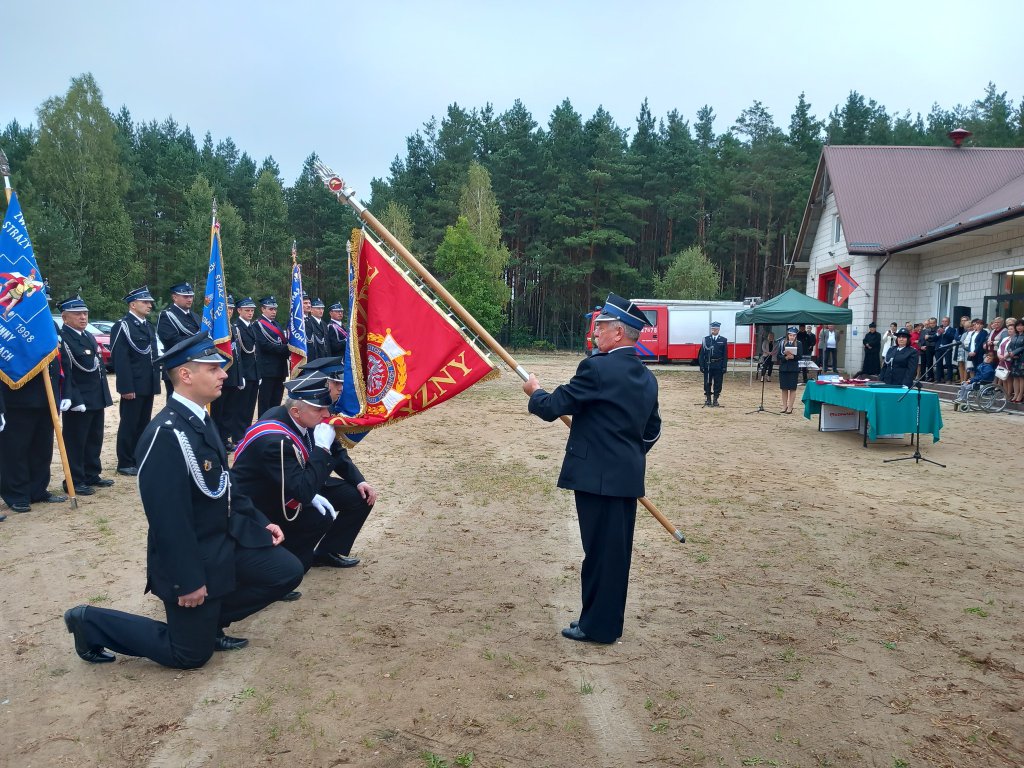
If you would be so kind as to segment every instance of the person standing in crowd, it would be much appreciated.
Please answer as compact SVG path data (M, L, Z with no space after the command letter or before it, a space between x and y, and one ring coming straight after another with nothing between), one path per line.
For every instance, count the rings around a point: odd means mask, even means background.
M284 391L284 382L288 375L289 352L285 330L275 322L278 306L273 294L260 299L261 316L256 324L257 364L260 382L259 386L257 415L260 416L272 407L280 406Z
M234 339L232 321L235 310L235 300L229 293L226 298L226 309L229 332L231 336L232 358L231 365L225 369L227 376L222 386L221 395L210 406L210 413L219 435L229 453L234 451L237 440L242 435L233 432L234 414L239 410L242 393L242 377L240 371L238 353Z
M315 298L310 301L309 308L305 312L306 321L305 326L307 342L307 359L311 360L321 358L327 355L327 345L325 335L326 330L323 323L324 303L320 298Z
M68 464L76 495L93 495L96 487L108 487L114 484L113 480L102 477L101 451L103 442L105 409L113 404L98 342L87 329L89 312L86 304L79 294L60 303L63 324L59 332L64 366L72 374L66 377L65 393L70 402L70 407L63 415L63 432Z
M173 379L174 392L143 434L139 447L139 493L149 525L147 588L163 601L167 622L100 607L80 605L64 613L65 624L80 658L91 663L114 662L115 656L107 651L148 658L170 668L189 669L202 667L215 652L244 648L249 640L225 635L223 629L291 593L304 576L300 563L280 544L284 537L279 527L269 522L244 495L232 490L226 452L204 408L218 398L225 375L221 366L227 362L204 331L167 350L160 360Z
M983 352L991 352L995 354L999 343L1006 334L1006 330L1004 326L1004 319L1000 316L996 316L989 325L988 334L983 347Z
M782 413L792 415L798 383L799 362L804 353L804 349L798 338L798 329L794 326L790 326L785 337L779 341L774 352L779 362L779 382L783 408Z
M804 350L803 355L808 356L813 355L815 346L815 337L813 332L809 331L805 324L800 324L796 339ZM800 369L802 381L806 385L808 378L808 370L805 366Z
M774 355L776 344L774 333L769 331L761 343L761 359L759 365L759 377L760 381L770 381L773 371Z
M1009 348L1016 333L1016 317L1007 317L1005 321L1002 336L996 346L995 353L997 366L1007 371L1006 377L1002 379L996 376L996 386L1002 389L1008 400L1012 400L1012 382L1009 373L1012 367L1012 361L1009 357Z
M720 334L721 323L716 321L710 324L710 334L703 339L701 348L698 355L698 363L701 371L704 375L704 382L705 406L712 407L719 407L719 398L721 393L724 375L727 369L728 355L727 339Z
M872 376L879 376L881 369L881 360L880 356L881 342L881 334L877 332L877 326L875 322L871 322L868 327L868 331L865 335L862 342L863 350L863 359L861 368L857 375Z
M661 435L657 380L638 358L634 347L642 328L650 324L643 312L630 301L611 293L594 323L599 353L583 359L569 382L547 393L533 374L522 386L529 398L528 411L549 422L565 414L573 417L557 487L573 490L584 552L581 577L582 608L578 619L562 630L563 637L582 642L613 643L622 635L636 513L637 499L645 494L646 455Z
M895 322L891 322L886 332L882 335L881 350L881 360L884 360L890 347L895 346L898 328L898 324Z
M922 355L921 366L921 375L925 377L928 382L935 382L935 372L933 368L935 361L935 353L939 331L937 325L937 320L934 316L927 320L922 328L919 339L920 350Z
M901 386L910 387L914 383L917 370L919 353L909 345L910 333L905 328L897 333L897 346L889 349L882 373L881 380L891 386Z
M234 356L234 365L238 370L238 395L232 406L227 409L228 428L235 446L239 442L253 420L257 401L259 386L259 377L257 357L257 329L253 321L256 305L255 301L249 296L237 302L237 317L232 327L232 348Z
M32 503L58 503L67 501L67 495L51 493L48 489L51 477L50 467L53 456L54 430L49 401L43 376L49 375L54 396L58 399L60 410L66 412L72 404L60 390L61 364L58 357L53 357L46 370L34 376L17 389L10 388L6 382L0 381L0 396L5 408L5 427L0 434L0 496L12 511L19 513L30 512Z
M955 372L953 361L956 342L956 333L948 316L944 316L941 320L939 328L937 329L936 350L935 381L952 384Z
M972 329L969 338L969 345L965 343L965 349L967 349L967 370L971 371L983 362L989 332L984 327L983 319L977 318L972 319Z
M112 329L110 346L112 363L115 371L115 388L120 395L119 410L119 421L116 441L117 473L128 476L137 476L136 446L151 417L155 393L159 392L160 380L159 369L155 362L157 355L157 338L154 328L147 318L153 310L155 302L146 285L124 296L129 311Z
M201 318L191 311L194 299L194 290L188 282L183 282L172 286L171 291L171 304L159 314L156 326L157 335L165 351L199 332L201 328ZM168 397L173 390L171 382L165 371L163 379Z
M326 357L343 357L347 346L348 332L344 323L344 310L340 301L332 304L329 309L330 320L325 329Z
M1015 321L1015 334L1007 349L1007 358L1010 370L1010 402L1019 403L1024 402L1024 318L1020 318Z
M821 369L823 373L827 372L831 363L832 373L838 373L837 362L837 352L840 335L833 324L828 324L822 330L819 335L818 342L818 348L821 359Z
M286 536L286 545L307 570L313 565L345 568L358 565L359 559L350 556L351 548L377 498L377 492L364 478L337 439L334 427L323 422L329 415L333 401L323 372L305 372L285 385L289 394L284 405L269 409L248 431L239 446L232 472L240 492L245 493L268 518L280 525Z
M954 361L957 366L957 380L961 382L965 381L967 377L966 373L967 351L964 346L963 342L966 335L971 332L971 321L969 316L964 315L960 319L955 336L956 345L953 349L954 353Z

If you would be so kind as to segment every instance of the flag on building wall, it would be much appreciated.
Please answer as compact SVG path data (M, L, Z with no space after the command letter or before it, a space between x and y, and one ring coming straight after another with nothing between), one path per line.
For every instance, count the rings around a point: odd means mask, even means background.
M17 195L12 193L0 233L0 379L13 389L18 389L39 372L44 369L57 353L58 342L56 329L48 306L43 277L39 269Z
M217 347L229 360L225 368L229 368L233 361L231 346L231 330L227 313L227 299L221 247L219 222L214 218L211 230L211 241L208 271L205 293L201 329L207 331Z
M346 349L343 391L339 403L343 412L329 420L355 442L368 430L415 415L450 399L481 380L499 375L495 366L451 318L372 238L358 231L353 235L349 267L349 341Z
M302 287L301 268L296 259L296 247L293 242L292 254L293 262L290 303L290 311L288 335L288 348L291 352L289 369L292 377L296 375L298 366L307 361L307 341L305 333L305 322L302 298L303 291Z
M833 303L836 306L842 306L849 298L852 293L859 285L845 269L841 267L837 267L834 290Z

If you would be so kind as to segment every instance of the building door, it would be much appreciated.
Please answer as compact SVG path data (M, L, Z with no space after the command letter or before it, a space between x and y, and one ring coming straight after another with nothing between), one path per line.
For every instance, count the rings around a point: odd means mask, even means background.
M1010 317L1019 318L1024 314L1024 293L1018 293L984 297L983 308L983 319L986 326L997 316L1004 318Z

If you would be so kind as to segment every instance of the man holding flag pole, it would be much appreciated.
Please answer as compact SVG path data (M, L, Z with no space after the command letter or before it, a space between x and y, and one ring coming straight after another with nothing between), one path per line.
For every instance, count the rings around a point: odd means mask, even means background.
M288 349L290 353L289 372L290 377L295 378L300 367L307 359L307 345L305 309L305 304L310 301L305 297L302 288L301 267L297 261L297 244L293 240L292 251L292 273L288 341Z

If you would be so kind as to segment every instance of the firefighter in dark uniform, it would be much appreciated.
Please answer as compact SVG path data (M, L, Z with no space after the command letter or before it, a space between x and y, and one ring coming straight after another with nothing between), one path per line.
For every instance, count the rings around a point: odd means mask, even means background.
M101 452L104 434L105 409L113 404L98 342L86 328L88 324L88 307L79 294L66 300L59 305L64 323L59 333L64 367L72 373L66 380L65 393L72 403L63 416L63 435L72 482L77 495L93 495L95 487L108 487L113 485L113 480L101 477Z
M278 305L274 296L270 295L259 300L261 316L256 324L255 334L257 349L257 364L260 381L259 385L257 415L259 417L269 409L280 405L284 390L284 382L287 377L290 354L284 329L275 321L278 309Z
M311 360L326 357L326 340L324 334L324 328L322 320L324 305L322 301L318 298L311 300L303 293L304 323L307 347L307 359Z
M250 297L246 297L237 303L236 311L237 317L233 326L233 339L232 346L240 380L240 389L237 407L231 415L231 433L236 445L253 421L259 389L259 375L257 357L257 330L254 320L257 303Z
M724 374L727 369L728 354L727 339L720 334L721 323L716 321L710 324L710 334L703 339L698 358L699 367L704 376L705 406L714 407L719 407L719 398L721 393Z
M232 321L235 309L235 302L233 296L228 294L226 298L226 307L228 326L231 335L232 361L230 366L226 368L227 377L223 384L221 394L210 406L210 415L217 427L218 433L228 452L233 452L236 444L242 434L236 434L232 431L233 415L238 409L242 390L240 388L242 382L233 332Z
M333 304L328 308L330 319L325 328L325 339L326 343L325 356L330 357L343 357L347 346L348 332L344 320L344 310L340 301Z
M239 490L249 496L263 513L282 527L286 536L286 544L308 570L312 565L345 568L357 565L360 561L349 556L352 545L377 498L376 490L368 484L337 439L333 426L321 423L330 415L329 408L333 402L323 374L314 370L286 383L288 395L285 405L268 410L249 430L238 449L232 471Z
M157 355L157 337L152 325L147 319L154 307L154 300L147 287L143 286L123 297L130 310L111 330L111 362L115 371L115 388L120 395L119 410L119 422L116 441L117 473L129 476L137 475L136 446L143 431L151 419L154 396L159 391L160 381L159 369L155 362Z
M199 332L201 328L201 318L191 311L194 298L194 292L192 287L187 281L176 285L171 288L171 294L172 304L159 313L156 327L157 335L165 350L169 349ZM163 378L167 395L171 394L173 387L166 371L164 371Z
M882 371L881 380L888 385L909 387L914 384L919 358L919 352L910 345L910 333L905 329L900 329L896 338L897 343L888 349Z
M149 658L165 666L185 669L203 666L215 651L237 650L248 644L247 639L225 636L223 629L280 599L300 584L302 565L283 547L280 528L266 520L249 499L232 488L225 449L204 410L217 397L225 374L220 367L225 361L205 331L186 340L165 353L161 361L174 379L175 391L145 431L139 445L139 493L149 525L147 552L147 588L164 602L167 623L110 609L81 605L66 611L64 618L79 657L94 664L116 660L110 651Z
M562 631L562 635L575 641L612 643L622 636L637 502L644 494L646 455L660 435L661 423L658 407L658 386L655 377L638 358L634 346L642 328L650 324L643 312L631 302L611 293L594 324L599 353L583 359L571 381L547 393L532 374L522 387L530 397L528 410L548 422L567 414L573 418L557 486L574 490L584 555L582 567L582 609L578 620Z
M19 388L11 389L6 382L0 381L0 399L4 401L6 426L0 434L0 496L14 512L24 513L30 511L32 502L57 503L67 501L67 495L51 493L48 489L51 477L50 468L53 455L54 433L53 423L43 375L49 375L52 388L62 410L67 411L71 402L62 394L61 381L62 375L60 358L55 356L50 362L46 371L35 375Z

